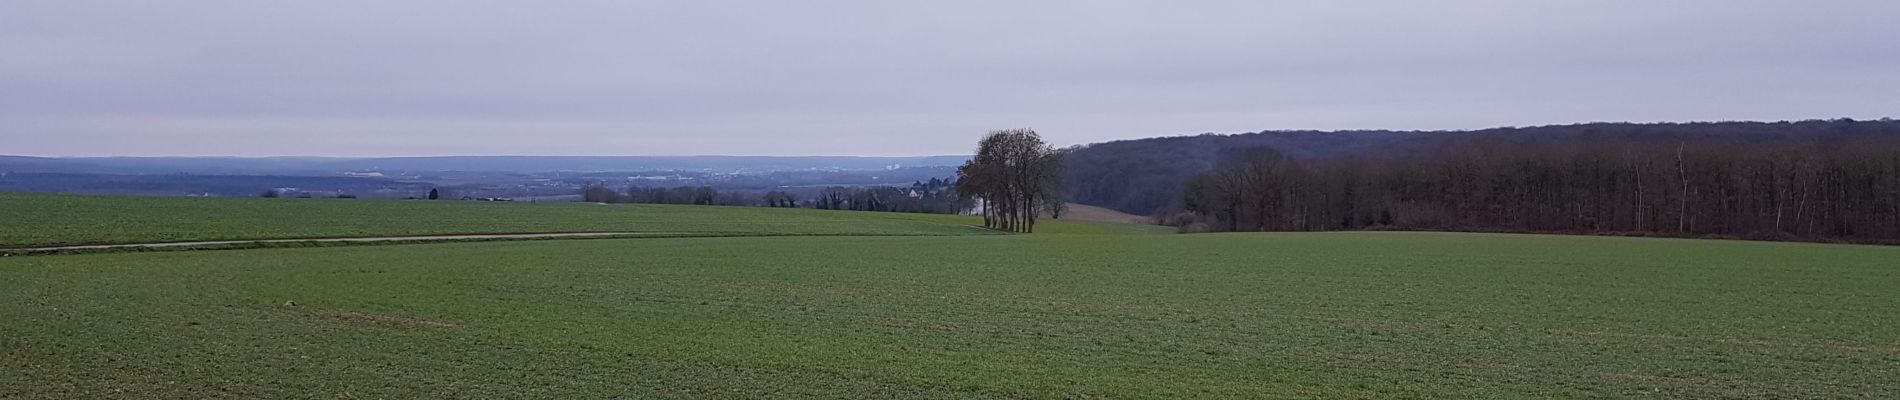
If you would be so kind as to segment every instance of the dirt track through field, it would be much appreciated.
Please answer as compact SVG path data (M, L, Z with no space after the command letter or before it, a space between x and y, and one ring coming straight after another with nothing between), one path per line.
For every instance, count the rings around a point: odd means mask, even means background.
M567 233L480 234L451 235L364 237L275 239L148 243L86 245L21 248L0 248L0 252L23 253L48 253L127 249L186 248L296 243L358 243L458 241L528 239L628 237L664 235L679 235L675 233L643 232L573 232Z

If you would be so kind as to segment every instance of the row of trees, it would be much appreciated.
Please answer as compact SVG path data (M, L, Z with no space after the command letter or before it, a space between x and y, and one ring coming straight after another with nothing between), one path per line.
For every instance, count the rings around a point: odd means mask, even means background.
M1060 210L1063 206L1060 182L1063 162L1063 154L1044 142L1037 133L1029 129L991 131L979 143L976 155L958 169L957 191L980 201L980 210L986 227L1017 232L1032 232L1039 214L1047 210Z
M1539 143L1481 139L1447 144L1430 154L1296 160L1269 148L1252 149L1188 180L1182 200L1191 215L1174 221L1186 230L1334 230L1389 226L1402 229L1601 233L1888 242L1900 240L1900 137L1861 137L1849 142L1827 139L1763 141L1744 138L1705 137L1693 139L1587 138Z
M582 200L587 202L610 203L714 205L753 205L751 199L742 193L734 192L723 193L709 186L681 186L671 188L631 186L623 193L603 185L585 186L582 191Z
M928 182L919 182L907 187L879 186L853 187L830 187L823 189L811 203L815 208L841 210L952 214L961 214L973 209L972 199L959 195L953 181L933 179Z
M583 187L582 201L604 203L676 204L703 205L756 206L791 208L799 207L844 210L949 214L966 213L974 207L971 200L956 193L954 181L934 178L926 182L920 181L908 186L875 186L853 187L837 186L818 189L814 197L802 198L790 190L774 190L765 192L723 191L707 186L683 186L670 188L632 186L621 192L600 184Z

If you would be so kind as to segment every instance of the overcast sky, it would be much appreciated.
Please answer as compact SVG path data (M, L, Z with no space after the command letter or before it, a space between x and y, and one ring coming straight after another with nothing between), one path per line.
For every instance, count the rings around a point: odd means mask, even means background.
M120 155L858 155L964 154L986 130L1030 126L1058 145L1155 136L1276 129L1455 129L1609 121L1759 120L1900 117L1900 1L1318 1L1292 2L663 1L158 1L6 0L0 3L0 154L63 156Z

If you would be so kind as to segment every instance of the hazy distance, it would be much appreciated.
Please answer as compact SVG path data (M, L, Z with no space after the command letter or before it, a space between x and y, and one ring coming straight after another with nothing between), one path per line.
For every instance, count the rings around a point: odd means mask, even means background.
M1464 129L1603 121L1779 120L1887 117L1900 107L1900 52L1892 51L1900 3L1884 1L1363 1L1308 4L1253 2L766 2L476 1L186 2L10 1L0 5L0 154L47 156L789 155L903 156L970 153L973 141L989 129L1033 127L1058 146L1149 136L1283 129Z

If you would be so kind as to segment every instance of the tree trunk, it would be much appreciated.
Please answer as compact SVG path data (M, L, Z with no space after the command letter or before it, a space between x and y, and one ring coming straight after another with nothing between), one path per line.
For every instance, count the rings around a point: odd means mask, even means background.
M1676 163L1678 168L1679 178L1682 183L1682 191L1679 210L1679 223L1678 232L1687 234L1689 225L1688 216L1689 189L1690 185L1686 173L1686 168L1684 164L1684 143L1680 143L1676 155Z

